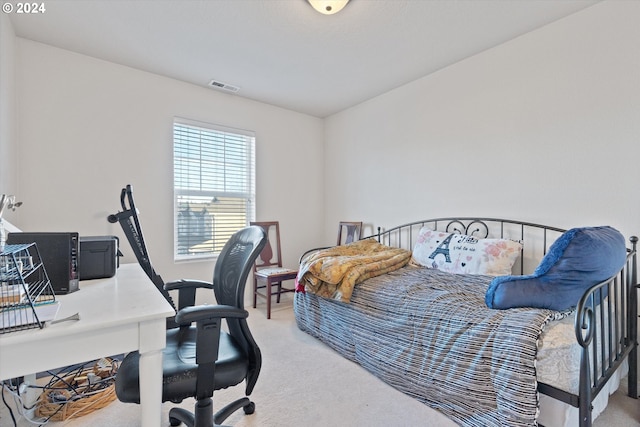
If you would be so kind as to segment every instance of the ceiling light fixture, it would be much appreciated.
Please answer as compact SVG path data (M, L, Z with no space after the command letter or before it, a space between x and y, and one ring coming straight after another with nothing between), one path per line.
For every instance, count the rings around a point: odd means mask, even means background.
M345 5L350 1L348 0L307 0L314 9L319 12L323 14L328 15L334 14L338 12L343 9Z

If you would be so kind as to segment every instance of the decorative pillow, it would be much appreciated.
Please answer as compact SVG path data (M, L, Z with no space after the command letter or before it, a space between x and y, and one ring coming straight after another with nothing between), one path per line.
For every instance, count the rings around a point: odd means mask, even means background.
M620 232L609 226L575 228L567 231L553 243L533 274L524 276L511 276L497 277L492 280L485 297L486 304L489 308L502 309L521 307L547 308L559 311L575 306L586 289L612 277L621 269L626 260L625 240Z
M420 231L413 252L412 262L429 268L433 268L452 273L465 274L505 275L511 273L511 269L522 249L521 243L512 240L496 239L479 239L472 236L431 230L427 227L423 227Z

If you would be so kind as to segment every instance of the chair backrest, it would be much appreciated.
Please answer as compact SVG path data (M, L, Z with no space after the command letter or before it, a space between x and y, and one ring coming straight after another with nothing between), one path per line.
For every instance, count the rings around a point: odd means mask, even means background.
M246 281L256 259L267 243L267 238L263 228L256 226L251 226L240 230L232 235L221 251L215 264L213 282L217 304L234 306L244 309L244 297Z
M250 225L262 227L267 237L267 242L259 257L256 260L254 267L254 271L265 267L282 267L282 258L280 240L279 225L279 221L264 221L260 222L251 222Z
M337 245L347 244L360 239L362 228L362 222L354 222L340 221L339 225Z
M160 275L156 273L151 263L144 239L136 207L135 207L131 185L127 185L121 190L120 199L122 211L107 217L108 222L113 223L119 222L128 241L140 265L145 272L168 302L169 302L175 310L176 306L169 292L164 289L164 282ZM167 326L175 327L176 325L170 319Z
M251 226L242 229L231 236L221 251L215 264L213 280L214 291L217 303L223 305L228 305L244 309L244 298L246 282L256 259L267 242L266 234L262 228L255 226ZM249 329L246 319L227 319L229 333L243 349L249 357L249 368L246 380L247 394L250 394L257 380L261 364L261 353Z

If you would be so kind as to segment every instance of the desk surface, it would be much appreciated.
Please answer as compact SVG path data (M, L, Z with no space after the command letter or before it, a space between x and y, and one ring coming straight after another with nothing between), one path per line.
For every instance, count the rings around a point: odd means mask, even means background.
M165 319L174 314L172 307L157 290L138 264L124 264L119 268L116 276L106 279L99 279L80 282L80 290L70 294L55 296L60 303L60 308L56 318L61 319L79 312L80 320L63 322L47 326L42 329L34 329L0 334L0 379L6 379L57 368L71 364L113 355L144 348L145 337L141 336L140 325L157 322L164 323Z

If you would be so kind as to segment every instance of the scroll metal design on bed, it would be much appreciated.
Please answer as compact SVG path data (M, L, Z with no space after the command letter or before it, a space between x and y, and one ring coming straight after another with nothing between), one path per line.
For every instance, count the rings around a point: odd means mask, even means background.
M638 305L637 249L638 237L632 236L629 240L632 247L627 249L626 263L617 275L588 289L577 303L574 327L576 339L581 348L579 391L577 395L544 383L537 383L539 392L577 408L579 412L579 426L586 427L592 426L592 403L608 381L627 358L629 362L628 385L628 396L637 399L638 361ZM458 217L444 217L412 222L384 230L378 227L378 233L365 238L375 238L382 244L411 250L422 227L427 226L434 230L470 235L479 238L497 238L518 240L524 243L516 274L530 274L540 260L539 256L527 263L526 248L531 241L538 254L545 255L549 247L566 229L519 221L493 218Z
M591 426L591 397L595 398L609 379L627 357L629 357L628 396L638 399L637 384L637 318L637 268L636 249L638 238L634 236L629 239L633 247L628 252L626 264L618 275L589 289L578 302L575 324L576 339L582 348L579 396L569 395L570 401L565 400L562 393L556 396L558 390L541 383L540 391L579 408L581 425ZM583 400L580 396L586 396Z

